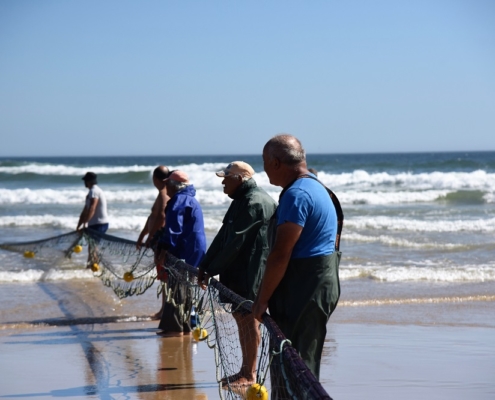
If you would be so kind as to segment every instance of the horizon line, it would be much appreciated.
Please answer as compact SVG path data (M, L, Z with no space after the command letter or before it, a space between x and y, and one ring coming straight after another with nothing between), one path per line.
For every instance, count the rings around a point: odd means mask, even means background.
M222 157L235 155L238 156L261 156L261 153L247 153L199 154L194 154L179 154L175 155L169 154L136 154L94 155L7 155L0 155L0 158L61 158L65 157L78 158L102 158L109 157L113 158L118 157ZM434 150L430 151L398 151L368 152L331 152L327 153L307 152L306 155L377 155L400 154L426 154L449 153L486 153L495 152L495 150Z

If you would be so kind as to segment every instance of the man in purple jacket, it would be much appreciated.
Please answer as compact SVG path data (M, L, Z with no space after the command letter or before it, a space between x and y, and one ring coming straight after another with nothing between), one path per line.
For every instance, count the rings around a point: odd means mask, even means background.
M196 191L185 172L177 170L172 172L168 178L164 180L167 188L167 193L170 198L165 209L165 224L158 241L158 248L160 252L158 262L163 264L167 252L193 266L197 267L204 256L206 251L206 241L202 209L195 197ZM189 316L192 305L188 290L181 285L178 285L174 295L174 300L177 305L181 304L185 307L178 308L169 303L165 305L159 327L161 331L156 334L163 336L179 336L191 332ZM168 282L169 287L174 287L177 283L173 277L169 275Z

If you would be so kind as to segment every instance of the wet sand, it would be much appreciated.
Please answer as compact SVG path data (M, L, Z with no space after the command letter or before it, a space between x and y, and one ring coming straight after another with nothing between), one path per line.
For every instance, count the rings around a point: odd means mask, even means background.
M191 337L160 339L155 333L156 322L136 323L118 323L46 328L13 333L1 337L0 369L1 373L1 398L21 398L122 399L126 398L147 399L218 399L218 386L215 379L212 351L203 343L194 343Z
M155 312L159 303L153 291L141 296L119 301L97 281L27 285L2 285L0 313L0 399L70 398L75 399L220 399L216 382L213 352L205 343L196 343L190 338L160 338L155 333L157 321L125 321L127 316L145 316ZM368 282L364 291L361 284L346 282L341 304L330 321L323 357L321 378L323 386L334 399L457 399L495 399L495 331L493 287L483 284L459 288L452 297L453 288L436 286L422 292L412 287L404 288L388 286L388 294L376 295L384 285ZM6 304L6 296L16 300Z

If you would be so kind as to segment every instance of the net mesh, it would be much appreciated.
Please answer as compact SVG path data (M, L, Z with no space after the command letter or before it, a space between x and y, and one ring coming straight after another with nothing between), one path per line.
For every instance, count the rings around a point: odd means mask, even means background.
M168 253L164 267L169 279L160 285L160 290L168 301L178 308L184 318L191 318L190 312L191 308L177 303L175 294L180 291L188 293L192 303L196 327L193 332L194 338L207 344L214 351L216 368L216 377L219 384L219 393L221 399L331 399L271 318L265 314L263 322L255 329L259 329L259 343L256 359L256 381L259 386L243 386L235 384L242 365L243 356L239 338L240 334L250 338L258 333L251 328L240 331L238 326L246 326L236 322L241 318L245 318L251 314L251 303L228 289L212 277L205 291L197 285L197 269ZM60 257L71 258L87 247L88 256L86 264L105 285L111 287L119 298L142 294L155 283L157 276L152 249L137 250L135 242L86 229L38 241L0 244L0 248L22 254L26 257L53 262L54 258Z

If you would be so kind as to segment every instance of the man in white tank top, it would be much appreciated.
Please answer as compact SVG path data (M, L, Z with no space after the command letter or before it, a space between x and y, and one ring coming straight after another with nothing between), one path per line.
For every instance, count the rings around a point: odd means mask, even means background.
M88 228L104 233L108 230L108 216L106 199L102 190L97 185L97 174L88 171L82 179L89 190L87 197L86 195L85 205L80 215L77 227L77 231L83 228L88 224Z

